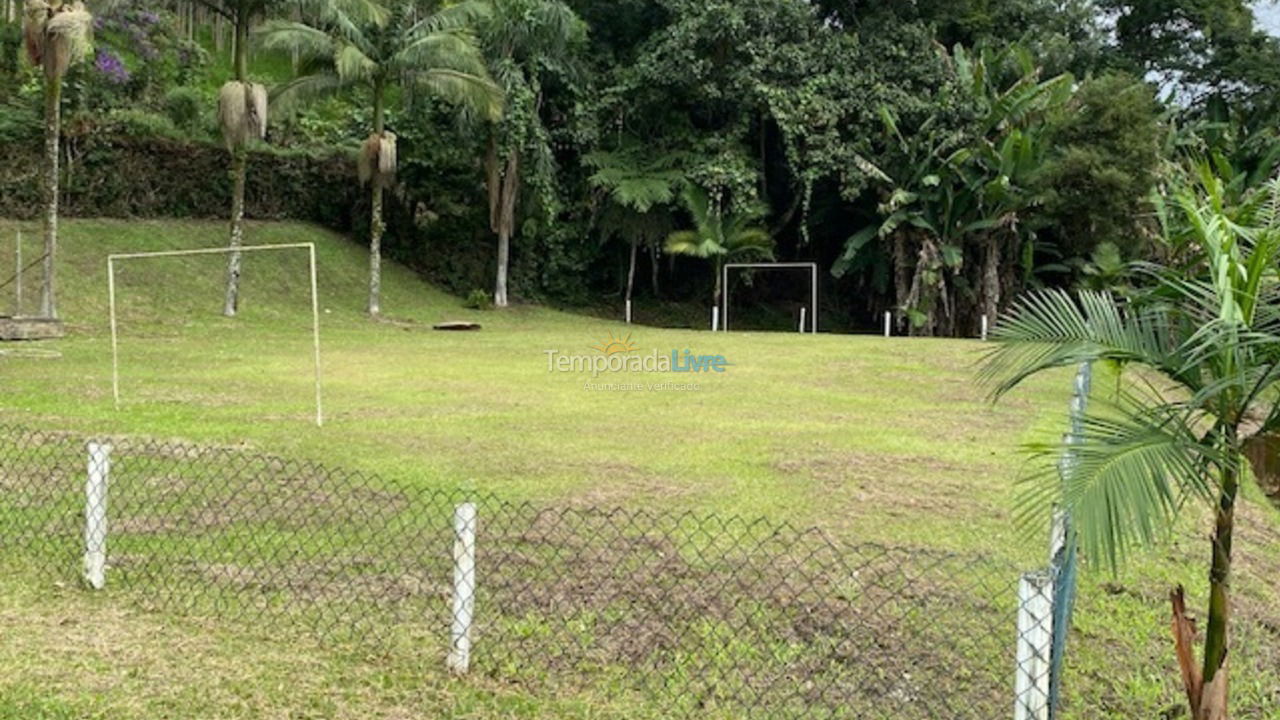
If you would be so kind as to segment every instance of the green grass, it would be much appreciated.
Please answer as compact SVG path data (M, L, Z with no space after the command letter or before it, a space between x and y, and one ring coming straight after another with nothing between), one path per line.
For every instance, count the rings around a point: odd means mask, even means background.
M356 244L307 226L251 223L249 243L315 242L319 253L326 425L314 428L305 254L297 252L248 255L240 318L220 317L223 260L216 257L131 261L119 269L122 408L111 403L105 264L106 253L221 245L226 237L221 222L70 221L63 231L61 308L72 334L65 340L37 345L63 354L55 360L0 355L0 422L234 445L371 472L426 488L484 490L512 500L740 514L821 527L842 539L991 554L1029 568L1043 563L1044 534L1016 528L1011 510L1023 461L1018 445L1063 431L1070 373L1041 377L996 407L972 381L981 346L972 341L659 330L531 307L474 312L397 266L386 267L382 323L363 317L367 255ZM0 714L28 717L406 717L421 713L477 718L637 716L638 706L589 692L550 699L520 696L519 689L450 681L429 670L401 678L400 664L308 646L302 641L249 642L227 628L187 626L180 619L130 612L67 589L49 598L6 582L0 593L7 639L0 642ZM1190 517L1174 543L1137 558L1119 578L1086 572L1071 649L1068 701L1074 717L1150 717L1178 703L1164 596L1172 582L1184 582L1200 606L1206 550L1201 517ZM626 331L642 352L682 350L725 355L733 365L725 374L695 377L699 391L622 392L586 389L587 375L547 372L545 349L592 354L591 346ZM1253 617L1278 624L1279 520L1255 495L1242 517L1240 607ZM1264 630L1243 635L1253 645L1234 666L1241 717L1276 718L1274 687L1280 687L1280 661L1280 639ZM444 319L476 320L485 326L477 333L441 333L429 326ZM14 225L0 222L0 267L6 267ZM58 621L84 615L74 634L84 643L68 643ZM654 374L617 378L633 382L687 381L688 376ZM208 704L194 696L197 678L212 678ZM204 671L174 668L163 659L177 657ZM283 679L307 672L304 684Z

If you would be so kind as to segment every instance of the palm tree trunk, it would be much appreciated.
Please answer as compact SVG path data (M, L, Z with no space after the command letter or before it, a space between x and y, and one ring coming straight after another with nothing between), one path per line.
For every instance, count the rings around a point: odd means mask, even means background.
M505 307L509 306L508 289L508 270L510 258L510 241L513 230L516 200L519 186L519 153L513 149L508 158L502 176L500 186L500 199L498 223L498 246L497 275L495 289L495 307Z
M60 107L62 79L46 73L45 102L45 136L46 172L44 180L44 193L45 207L43 277L41 292L41 315L46 318L56 318L55 267L57 244L58 221L60 140Z
M247 150L243 146L232 149L232 177L233 185L229 245L234 250L243 246L243 225L246 181L247 173ZM242 272L242 254L236 250L230 254L228 267L226 291L223 314L227 317L235 317L238 311L238 298L239 284Z
M229 255L226 292L223 312L225 317L234 317L238 310L238 295L242 264L242 254L237 250L243 243L244 200L247 170L247 151L243 146L232 149L232 171L233 190L229 239L229 246L233 251ZM248 16L242 13L236 16L233 52L233 71L235 80L244 83L247 77Z
M383 210L383 186L381 178L375 175L372 181L372 210L370 244L370 276L368 314L375 319L380 313L381 259L381 242L384 231Z
M1224 474L1218 509L1216 514L1213 540L1208 621L1205 633L1205 648L1202 673L1203 681L1199 707L1193 714L1194 720L1223 720L1227 719L1228 649L1228 636L1227 631L1230 612L1229 594L1235 502L1239 483L1238 472L1229 468Z
M375 319L380 313L381 257L381 242L385 228L383 218L383 180L379 168L374 167L371 179L372 189L370 241L370 276L368 314ZM385 130L384 100L383 94L384 84L380 78L374 82L374 132L377 137L381 138Z

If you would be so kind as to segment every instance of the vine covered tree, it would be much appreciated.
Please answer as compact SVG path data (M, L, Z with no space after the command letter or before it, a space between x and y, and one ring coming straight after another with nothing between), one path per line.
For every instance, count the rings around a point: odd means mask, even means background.
M490 225L498 240L494 303L498 307L509 306L508 283L511 243L516 227L517 210L526 178L532 178L547 215L554 215L551 186L554 182L555 168L550 136L544 117L544 82L548 77L570 78L575 72L573 51L586 37L586 24L561 0L503 0L494 5L494 12L484 25L483 40L492 75L503 89L507 100L502 118L491 125L488 151L485 159L486 181L489 197Z
M23 19L23 35L27 58L42 70L44 90L44 173L42 188L44 209L43 222L43 272L40 311L43 318L58 318L56 299L56 261L58 242L61 112L63 81L70 66L87 55L90 50L93 18L81 2L47 3L43 0L26 0Z
M378 317L381 306L381 242L384 231L383 210L384 190L393 183L397 162L396 135L386 129L388 93L398 86L411 94L426 93L453 103L465 111L493 121L501 114L502 93L489 76L474 33L475 24L488 15L490 6L477 0L458 2L393 0L387 5L357 0L353 2L311 2L306 7L309 18L304 22L277 20L267 22L258 33L265 48L292 51L303 63L303 73L273 91L282 104L302 101L349 87L363 87L370 92L372 107L372 131L359 150L358 162L361 181L371 185L369 316Z

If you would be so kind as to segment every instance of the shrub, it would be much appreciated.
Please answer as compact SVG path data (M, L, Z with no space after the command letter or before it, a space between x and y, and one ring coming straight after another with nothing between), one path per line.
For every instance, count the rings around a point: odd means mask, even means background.
M195 88L182 86L172 89L164 96L163 103L165 113L175 126L188 132L194 132L199 128L205 105L200 93Z
M492 309L492 298L487 291L480 289L473 289L466 297L464 301L464 307L477 310L488 310Z

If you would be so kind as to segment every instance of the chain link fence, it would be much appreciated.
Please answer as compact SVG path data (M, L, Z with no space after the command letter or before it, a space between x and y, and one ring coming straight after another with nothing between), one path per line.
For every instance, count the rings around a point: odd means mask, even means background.
M1026 574L994 558L838 542L822 532L762 521L706 515L511 503L485 494L426 491L382 478L225 448L119 438L90 441L79 436L0 427L0 547L62 580L82 578L90 585L128 594L149 608L288 630L303 627L340 642L436 644L454 672L481 674L544 692L583 686L610 688L658 703L669 717L892 718L1048 718L1055 570Z

